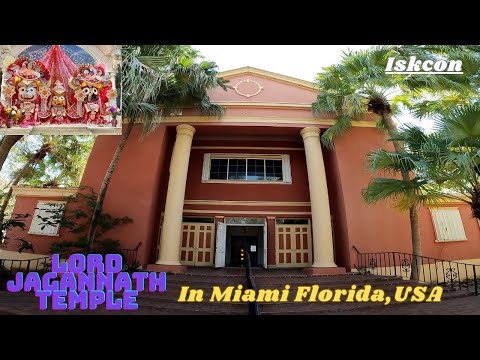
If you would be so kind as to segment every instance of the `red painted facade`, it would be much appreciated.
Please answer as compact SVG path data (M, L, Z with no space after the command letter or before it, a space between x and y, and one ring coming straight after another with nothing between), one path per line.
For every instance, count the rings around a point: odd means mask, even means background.
M275 218L310 218L309 191L305 154L300 131L307 126L327 128L329 124L313 116L310 108L303 106L316 100L316 91L303 84L246 70L243 74L230 75L230 82L232 86L245 79L256 80L263 88L259 94L248 98L230 90L226 92L220 89L213 91L210 99L215 102L225 103L226 113L222 119L201 117L187 110L175 122L171 119L163 123L151 135L141 138L141 124L135 125L111 180L103 210L114 216L127 216L133 219L134 223L121 226L107 236L121 241L122 248L134 248L140 241L139 260L143 266L154 263L160 228L160 221L165 205L171 155L175 139L175 126L184 122L196 128L190 155L184 210L184 216L215 217L217 222L227 217L261 217L267 220L268 266L276 266ZM393 251L412 252L408 214L399 212L386 203L366 205L361 198L361 189L367 185L373 175L366 169L365 156L371 150L390 147L385 135L373 128L363 126L371 120L365 118L362 126L353 127L350 132L337 140L335 151L323 149L334 232L335 256L337 265L351 269L356 260L353 244L361 251ZM290 155L292 184L265 184L201 183L204 153L281 154ZM425 208L420 209L420 223L424 255L447 259L467 259L480 258L480 231L478 222L471 218L467 204L448 204L444 206L459 207L468 241L436 243L434 229L429 210ZM121 137L98 136L82 180L82 184L98 189ZM37 199L18 195L14 212L32 212ZM46 251L44 245L48 241L45 236L32 236L22 233L42 252ZM238 204L246 201L267 202L262 205ZM11 236L20 236L20 232L12 229ZM59 239L66 238L62 229ZM254 91L255 86L243 90Z

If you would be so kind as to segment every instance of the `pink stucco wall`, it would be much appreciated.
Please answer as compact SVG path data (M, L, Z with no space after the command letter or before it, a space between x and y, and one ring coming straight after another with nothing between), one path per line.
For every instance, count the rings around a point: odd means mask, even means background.
M355 262L354 244L360 251L392 251L411 252L410 228L408 214L399 212L386 203L367 205L362 201L361 192L373 175L366 169L365 158L367 152L382 147L391 149L391 145L387 143L385 135L370 127L353 127L350 132L337 140L335 151L324 150L324 154L334 228L336 258L338 266L352 267ZM113 174L104 205L105 211L115 216L129 216L134 222L109 233L108 237L120 240L123 248L134 248L141 240L140 259L142 265L154 262L160 215L163 210L168 181L168 171L171 153L175 137L175 126L183 120L178 116L178 122L163 124L151 135L141 139L141 125L136 125L119 160L117 168ZM310 109L277 107L233 106L227 108L226 116L239 116L238 122L212 121L192 124L197 131L194 137L194 146L232 146L283 147L302 146L300 131L304 126L312 126L308 121L314 118ZM284 150L291 155L293 185L247 185L203 184L200 180L204 149L192 149L186 193L186 199L293 201L304 202L309 200L304 154L300 151ZM480 233L478 222L470 217L468 206L464 204L455 204L460 210L468 239L462 242L436 243L432 220L428 209L422 208L419 213L424 255L449 259L463 259L480 258ZM231 89L227 92L218 89L211 92L211 100L223 102L311 103L315 100L316 91L274 79L250 74L231 76L230 86L241 80L249 78L259 82L264 88L258 95L250 98L243 97ZM121 137L114 136L98 136L82 180L82 184L98 189ZM33 212L36 202L36 198L18 196L14 212ZM242 116L251 118L256 116L263 119L297 119L289 124L270 122L246 123L241 121ZM44 237L24 235L44 252L47 241ZM279 151L255 150L254 153L274 153ZM183 114L188 116L196 113L186 110ZM221 150L231 152L238 150Z

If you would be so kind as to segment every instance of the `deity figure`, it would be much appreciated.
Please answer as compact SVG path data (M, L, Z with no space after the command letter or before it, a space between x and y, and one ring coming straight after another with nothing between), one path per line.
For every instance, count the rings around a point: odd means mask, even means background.
M70 122L67 116L66 105L66 92L65 88L61 82L57 80L54 87L52 89L52 94L50 108L51 111L50 116L50 124L59 124L70 123Z
M43 94L47 86L49 75L48 71L42 63L26 58L20 58L8 66L5 75L7 82L7 86L4 91L6 106L17 106L22 115L17 125L24 127L41 123L38 115L47 112L47 99L43 96L39 96L39 92Z
M79 66L72 76L69 81L69 86L74 92L74 105L68 108L67 112L69 117L85 124L103 125L109 122L105 119L107 116L106 105L107 101L106 94L111 87L111 82L105 76L105 70L103 65L98 65L84 64Z

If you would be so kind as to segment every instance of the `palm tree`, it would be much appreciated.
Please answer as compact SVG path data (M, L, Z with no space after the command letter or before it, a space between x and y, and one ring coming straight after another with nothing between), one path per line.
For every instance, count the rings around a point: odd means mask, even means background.
M209 61L202 61L199 52L190 46L184 45L128 45L122 47L122 101L123 115L128 121L101 186L87 237L89 245L93 243L99 216L102 210L105 197L112 175L129 136L136 122L141 122L143 126L143 134L149 134L158 124L158 118L170 116L176 110L186 107L198 107L202 112L212 115L221 116L223 112L223 107L211 103L206 90L219 86L226 90L226 81L218 76L218 69L216 63Z
M13 190L12 186L19 184L33 186L56 186L60 185L69 186L78 186L90 152L93 145L93 137L87 136L74 136L64 135L62 136L42 135L40 136L31 136L26 140L20 141L14 149L10 152L9 163L4 170L12 180L5 188L9 188L2 200L2 204L0 207L0 224L11 209L7 210L12 196ZM19 169L16 165L20 165Z
M22 178L32 165L43 160L52 149L52 145L50 142L42 143L42 146L33 154L32 154L28 160L22 167L12 182L10 187L7 193L3 199L2 204L0 208L0 224L2 224L5 216L5 211L7 207L13 192L12 186L17 185Z
M480 219L480 106L477 102L438 114L435 120L435 126L441 139L436 147L431 150L430 158L429 177L448 192L450 196L470 205L473 217ZM457 196L451 192L464 195Z
M432 166L435 162L436 151L446 142L436 134L426 135L420 127L412 125L405 125L396 135L395 141L401 141L405 151L399 152L380 149L368 153L367 158L372 172L382 172L386 175L391 175L391 177L383 177L373 178L362 192L362 197L366 203L375 203L385 200L393 202L394 206L401 211L409 210L414 258L412 262L412 278L418 279L417 256L421 256L421 241L417 209L422 205L437 203L447 197L456 197L441 190L436 180L431 178L431 173L435 171ZM408 179L401 177L404 173L409 175Z
M397 139L397 130L393 116L403 108L412 108L428 98L450 97L462 99L472 95L474 86L478 86L478 74L480 66L480 47L476 46L376 46L366 50L345 53L339 64L324 68L323 72L318 74L316 82L321 92L311 107L315 115L333 114L338 121L321 135L323 144L333 150L335 138L348 132L352 125L352 120L372 113L377 115L377 128L388 133L396 153L400 155L405 152L403 142ZM447 57L461 59L464 67L464 75L421 75L385 74L386 65L389 57L408 59L411 55L421 60L436 60ZM418 229L418 216L415 205L409 207L411 226L413 254L422 256L420 236ZM399 166L398 171L403 182L407 183L411 180L408 170Z
M0 170L2 169L5 162L8 156L10 151L17 142L21 139L22 139L23 135L4 135L1 140L0 143Z
M8 178L13 178L19 170L28 160L33 153L44 144L48 143L52 144L52 149L42 161L37 162L23 175L19 184L36 187L41 186L61 186L74 187L79 186L82 175L95 140L95 136L75 135L31 135L21 140L11 151L9 155L8 160L1 174Z

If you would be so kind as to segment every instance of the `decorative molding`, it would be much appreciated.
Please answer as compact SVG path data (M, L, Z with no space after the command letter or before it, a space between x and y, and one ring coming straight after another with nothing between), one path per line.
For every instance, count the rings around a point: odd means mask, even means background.
M242 96L249 98L257 95L264 89L262 85L256 81L248 79L247 77L247 79L237 82L233 87L236 93ZM257 87L257 91L251 94L242 92L239 90L239 86L244 83L252 83L256 85Z
M277 201L246 201L224 200L185 200L184 203L186 205L198 205L221 206L271 206L294 207L306 207L310 206L310 202L299 202Z
M161 124L162 123L189 123L193 124L198 123L216 123L220 124L231 123L257 123L290 124L301 126L306 125L322 125L333 126L338 121L334 119L289 118L281 117L237 117L227 116L222 118L210 116L180 116L178 117L159 118L155 121ZM373 128L377 126L374 121L356 120L352 120L352 127L369 127ZM128 122L128 118L122 118L123 122Z
M28 187L12 185L13 195L21 196L42 197L65 197L69 196L74 195L78 192L78 188L40 188Z
M204 149L209 150L207 149L218 150L276 150L280 151L281 150L300 151L304 151L304 148L292 147L256 147L236 146L192 146L192 149Z
M281 181L255 180L205 180L207 181L202 181L202 183L206 183L221 184L219 183L228 184L242 184L246 185L253 184L259 184L280 185L291 185L291 183Z
M306 109L310 109L312 105L311 103L286 103L264 102L246 102L240 101L236 102L230 101L217 101L212 103L228 107L244 107L267 108L283 108Z
M293 215L310 216L312 212L299 212L277 211L255 211L233 210L192 210L184 209L183 212L185 214L209 214L222 212L220 213L225 214L248 215L261 215L265 216L266 214L275 215L285 215L283 216Z
M319 92L314 83L296 78L272 72L252 67L243 67L240 68L224 71L218 74L220 77L227 78L240 75L256 75L264 78L276 80L280 82L290 84L299 87Z

